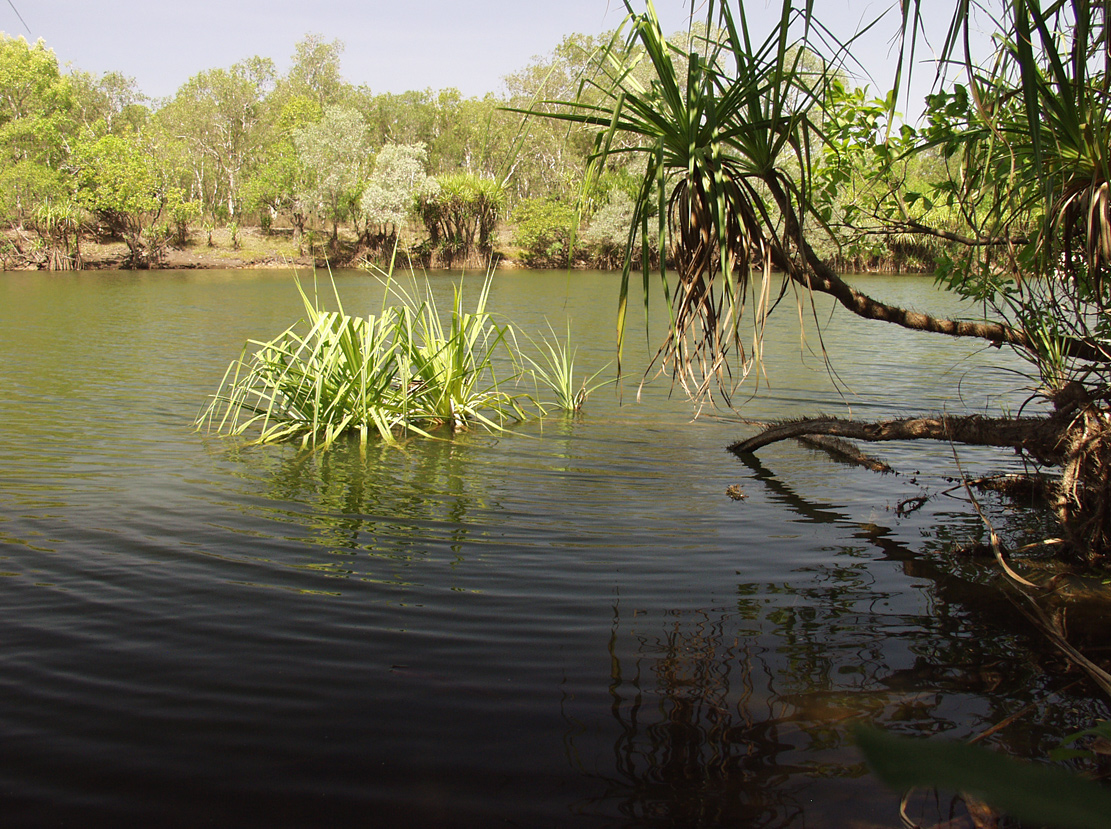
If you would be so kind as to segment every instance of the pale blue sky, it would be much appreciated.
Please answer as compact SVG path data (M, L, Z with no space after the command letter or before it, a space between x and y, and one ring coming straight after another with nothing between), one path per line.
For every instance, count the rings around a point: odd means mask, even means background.
M30 39L43 38L63 62L93 73L115 70L135 78L143 92L154 98L172 95L184 81L201 70L226 66L255 54L274 59L280 71L286 69L295 43L309 32L344 41L343 74L349 82L368 85L374 92L456 87L468 96L500 91L503 76L526 66L532 57L549 52L567 33L599 33L620 25L626 11L620 0L482 0L468 3L449 0L317 0L178 0L11 0L26 22ZM843 35L853 32L864 17L876 14L889 5L851 0L816 0L817 12ZM859 56L885 86L890 82L888 29L863 43ZM682 0L655 0L668 31L684 29L690 3ZM753 27L765 33L779 8L779 0L750 0L745 6ZM8 2L0 3L0 28L11 34L28 34Z

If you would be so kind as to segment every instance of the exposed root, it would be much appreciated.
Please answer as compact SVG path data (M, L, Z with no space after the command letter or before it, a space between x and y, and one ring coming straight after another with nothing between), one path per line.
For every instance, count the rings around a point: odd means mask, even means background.
M1048 503L1052 501L1057 488L1057 481L1050 476L1039 474L999 474L968 480L968 485L979 492L994 492L1014 501L1032 501L1037 500ZM963 483L946 490L941 494L948 494L963 487Z
M1068 436L1068 443L1062 476L1054 506L1071 546L1081 551L1089 562L1104 558L1111 549L1111 487L1108 482L1111 471L1111 417L1105 407L1089 404L1080 411Z

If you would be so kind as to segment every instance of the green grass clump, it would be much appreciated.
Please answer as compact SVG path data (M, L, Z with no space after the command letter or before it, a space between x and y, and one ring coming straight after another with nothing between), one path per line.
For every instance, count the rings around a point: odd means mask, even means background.
M494 373L493 359L497 349L505 348L514 366L518 363L509 346L510 326L497 324L485 309L491 280L488 275L474 312L463 311L460 287L456 288L449 320L445 325L431 296L419 301L387 280L387 297L398 301L377 314L356 318L339 311L325 311L299 287L307 317L270 341L249 340L240 358L231 363L208 407L197 417L196 426L227 435L242 435L257 428L256 444L300 440L303 447L329 448L342 434L357 433L363 446L373 431L388 443L409 432L425 435L437 427L461 429L476 423L498 431L508 421L524 417L519 396L504 391Z
M577 412L581 410L589 394L598 388L614 381L614 379L596 381L600 374L607 368L608 364L591 375L580 384L575 380L575 360L578 351L570 346L570 321L568 321L567 336L562 342L548 323L551 340L547 336L541 335L542 346L540 359L527 358L532 367L531 372L536 379L548 387L555 395L555 406L560 410L570 413Z

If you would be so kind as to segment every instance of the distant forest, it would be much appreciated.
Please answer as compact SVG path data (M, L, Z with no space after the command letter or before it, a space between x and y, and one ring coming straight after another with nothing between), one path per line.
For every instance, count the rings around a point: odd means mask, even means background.
M0 237L0 264L5 268L77 269L88 266L93 245L116 243L120 267L159 267L171 251L212 244L214 234L236 248L245 233L285 238L292 250L339 264L386 261L396 250L423 267L479 267L498 254L532 267L618 267L624 259L639 173L611 163L596 176L586 176L595 136L576 124L522 115L520 110L558 112L560 102L590 97L594 63L613 36L569 35L552 52L505 78L505 93L468 99L454 89L382 93L348 83L342 76L343 43L309 35L296 44L288 72L279 75L271 58L256 57L196 74L168 99L152 100L123 74L65 71L48 45L0 35L0 209L5 231ZM932 251L834 231L825 252L839 267L853 269L928 269ZM658 259L659 239L651 239L647 255Z

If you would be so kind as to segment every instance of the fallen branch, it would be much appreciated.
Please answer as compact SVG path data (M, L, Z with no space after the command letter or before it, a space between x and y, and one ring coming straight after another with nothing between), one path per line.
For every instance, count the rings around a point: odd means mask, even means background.
M929 439L973 445L1007 447L1025 451L1047 464L1059 462L1065 451L1065 441L1060 422L1052 418L986 418L978 415L958 416L938 416L865 423L828 417L809 418L774 424L752 438L731 444L728 449L737 456L753 452L770 444L787 439L818 435L834 436L870 442Z
M785 219L785 239L792 240L801 258L796 260L782 244L773 245L771 249L773 264L787 274L791 280L808 290L828 294L850 312L862 318L891 323L907 329L943 334L956 337L971 337L986 340L998 345L1007 344L1035 355L1039 351L1026 331L1001 322L946 319L885 303L862 293L846 282L815 252L801 231L801 221L789 196L775 180L770 179L766 182ZM1063 356L1096 363L1111 363L1111 353L1100 343L1090 338L1064 336L1060 343Z
M894 473L893 469L883 461L863 453L859 448L845 440L833 436L818 434L802 434L794 436L799 442L824 451L835 460L853 466L860 466L879 473ZM766 430L774 428L777 424L743 418L740 422ZM727 448L735 453L734 445Z

